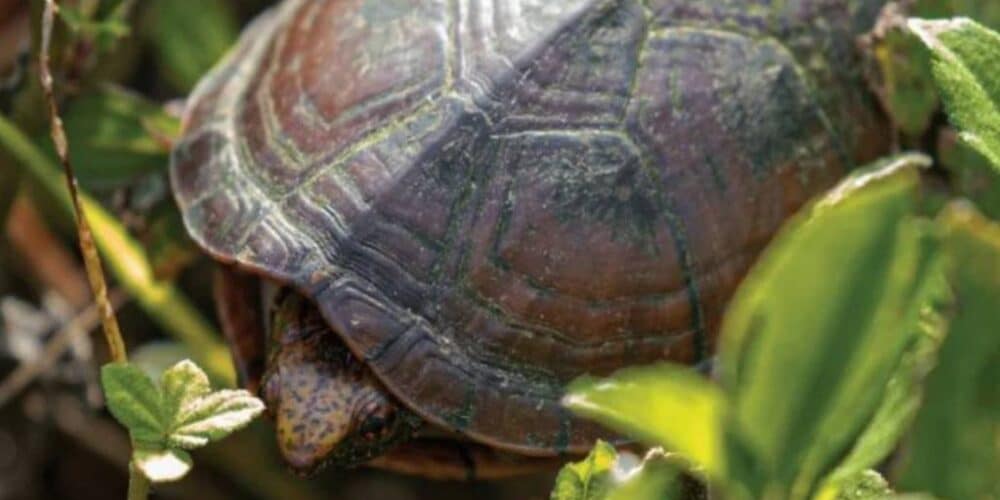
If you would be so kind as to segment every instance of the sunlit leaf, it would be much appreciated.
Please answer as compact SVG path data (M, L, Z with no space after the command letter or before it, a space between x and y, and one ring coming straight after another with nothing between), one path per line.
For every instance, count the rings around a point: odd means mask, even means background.
M191 456L183 450L144 446L139 446L134 451L132 457L133 462L142 473L152 482L168 482L180 479L191 469L193 465Z
M730 401L727 448L732 465L727 471L754 498L776 495L805 499L816 488L816 484L847 452L873 414L912 331L906 323L919 282L917 275L928 258L922 254L921 231L907 223L916 203L918 174L914 166L928 163L925 157L909 155L869 168L848 179L789 223L751 272L729 307L722 331L722 379Z
M942 21L910 20L909 27L932 51L933 73L950 119L961 130L961 139L991 160L996 169L1000 169L1000 77L1000 35L969 19L960 18Z
M603 500L611 489L613 480L613 468L617 459L617 453L613 446L603 441L598 441L588 456L582 461L565 465L560 471L556 479L554 489L551 495L551 500Z
M605 379L581 378L570 385L563 403L575 412L598 421L610 427L651 444L663 446L688 458L703 468L710 477L721 477L724 473L725 465L722 453L722 416L724 401L720 390L709 381L688 367L663 363L649 366L624 369Z
M1000 331L997 320L1000 307L1000 226L983 218L966 205L956 204L948 208L941 219L948 230L946 245L951 264L956 305L949 332L940 350L938 364L929 376L926 386L926 401L917 418L906 468L899 481L903 490L928 492L943 498L966 499L1000 497L1000 383Z
M163 414L169 426L180 421L182 410L188 406L194 404L196 400L208 394L211 390L209 380L206 374L190 360L183 360L164 371L160 379L160 387L162 394Z
M221 438L247 425L264 410L263 402L244 390L220 390L185 403L171 424L169 439L170 445L185 448L195 448Z
M676 460L671 460L659 450L652 450L641 461L630 453L619 454L614 447L603 441L598 441L588 456L583 461L566 464L557 476L551 500L694 500L694 497L681 497L682 488L678 478L680 467Z
M134 441L142 443L159 443L164 435L164 425L162 413L162 402L159 390L145 373L133 365L125 363L108 363L101 368L101 380L108 409L117 420L128 429Z

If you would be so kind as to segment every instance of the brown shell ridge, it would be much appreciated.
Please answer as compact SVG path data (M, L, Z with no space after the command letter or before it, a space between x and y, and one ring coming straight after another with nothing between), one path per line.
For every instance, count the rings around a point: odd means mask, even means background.
M445 49L442 85L411 103L411 89L388 86L383 100L348 99L328 105L340 122L325 122L319 100L290 129L280 111L306 97L306 82L273 96L267 93L286 62L280 58L304 9L347 8L346 18L363 17L366 6L381 16L397 15L386 4L356 0L330 2L289 0L250 27L239 47L195 90L185 122L190 129L175 154L170 178L191 236L213 256L294 286L317 301L327 321L405 404L435 423L506 449L539 456L584 448L604 431L570 417L558 404L565 381L585 371L604 373L626 359L638 363L668 356L685 360L704 352L727 290L762 244L778 211L791 209L848 163L837 126L857 102L829 110L822 96L853 97L851 89L816 92L820 81L841 86L845 78L818 78L799 63L798 52L771 31L770 13L747 30L688 28L688 24L720 22L707 2L580 1L550 19L531 15L507 20L531 35L520 45L500 39L501 26L468 35L470 9L547 9L545 0L420 2L421 9L442 8L452 19L430 18L409 56L423 62L435 86L441 47ZM551 250L569 252L568 261L581 258L577 249L592 242L616 256L630 256L616 239L573 229L616 223L614 190L604 199L578 193L599 193L619 173L634 189L620 195L652 206L650 243L673 268L653 267L656 278L642 278L643 266L619 262L626 278L589 277L596 286L580 292L578 276L536 271L549 261L545 243L567 244ZM765 118L785 113L767 100L748 102L740 79L718 76L746 61L795 69L788 92L800 100L787 119L809 142L782 138L777 128L757 133L754 114L762 104ZM586 154L604 154L615 148L617 174L564 174L582 183L559 200L558 160L590 167ZM657 94L666 82L680 94L680 104L704 108L697 85L727 84L711 113L685 121ZM595 76L576 58L562 66L563 51L617 49L622 65ZM539 224L557 236L533 236L523 214L547 211L546 199L580 217L561 227L556 213ZM688 65L686 49L706 44L725 67ZM726 222L730 202L766 222ZM390 68L342 82L363 87L394 75ZM593 77L592 86L575 87L545 72ZM622 34L596 22L613 14L623 16ZM542 163L520 159L551 152L552 168L541 173ZM740 76L767 92L779 87L755 75ZM733 48L722 48L713 31L738 39ZM761 158L744 142L762 133ZM682 82L664 77L671 67L685 69ZM672 321L655 332L648 325L662 316ZM702 162L692 144L719 158ZM330 150L307 150L331 136ZM772 205L747 202L752 197L774 197ZM579 317L568 317L569 304L581 304ZM732 106L742 117L720 116ZM592 316L595 326L575 328ZM726 244L740 245L735 253L725 252ZM823 53L826 64L843 64Z

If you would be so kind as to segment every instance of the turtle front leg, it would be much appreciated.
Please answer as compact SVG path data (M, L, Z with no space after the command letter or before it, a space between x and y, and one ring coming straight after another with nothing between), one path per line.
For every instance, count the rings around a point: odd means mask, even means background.
M353 356L335 333L329 329L312 303L294 292L284 290L276 294L271 315L269 368L264 377L262 394L275 419L280 451L291 467L298 473L309 474L328 462L348 467L362 464L384 453L395 445L408 439L421 420L399 405L386 391L371 371Z

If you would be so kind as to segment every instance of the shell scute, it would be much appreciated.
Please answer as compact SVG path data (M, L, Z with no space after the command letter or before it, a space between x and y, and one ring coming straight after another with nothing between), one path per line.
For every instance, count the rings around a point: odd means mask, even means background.
M233 54L196 89L185 122L188 134L174 154L171 172L177 199L193 238L215 256L291 284L314 300L331 327L398 399L431 422L491 445L536 456L585 449L602 431L567 414L558 404L565 384L575 376L666 359L693 362L708 354L727 298L785 217L853 166L879 152L878 118L860 80L852 37L874 20L869 0L746 1L614 0L418 0L289 0L254 24Z

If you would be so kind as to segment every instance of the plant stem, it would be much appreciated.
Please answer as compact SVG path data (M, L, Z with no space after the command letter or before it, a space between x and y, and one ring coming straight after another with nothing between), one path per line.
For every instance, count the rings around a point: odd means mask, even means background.
M130 461L129 464L129 480L127 496L127 500L145 500L148 496L150 488L150 483L147 477Z
M67 141L54 94L51 73L49 66L49 56L52 27L57 7L54 0L46 0L42 18L42 26L39 70L40 78L49 112L51 137L54 143L65 173L65 178L76 218L79 243L91 289L101 317L103 329L113 362L127 362L127 353L114 310L107 296L107 288L102 264L85 214L79 197L77 180L69 156Z
M221 337L213 327L187 299L182 292L169 282L155 279L152 267L141 245L133 239L119 222L99 204L83 192L79 192L80 200L94 231L94 239L101 252L108 257L108 268L127 292L134 297L143 310L169 334L189 347L196 362L203 367L216 383L230 387L234 385L235 377L228 351L220 341ZM55 198L68 215L72 217L72 206L56 165L13 124L0 114L0 146L6 149L25 169L28 178Z

